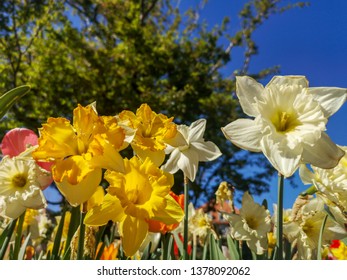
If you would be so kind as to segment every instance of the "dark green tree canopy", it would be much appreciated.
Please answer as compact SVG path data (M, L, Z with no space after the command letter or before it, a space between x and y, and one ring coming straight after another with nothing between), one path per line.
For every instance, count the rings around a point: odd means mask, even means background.
M179 1L161 0L124 1L116 0L75 0L56 1L48 0L32 1L9 0L0 2L0 92L28 83L32 88L30 93L16 104L0 123L2 136L7 129L22 126L35 130L50 117L71 117L73 109L79 104L85 105L96 101L99 115L115 115L126 109L134 111L143 103L148 103L154 111L175 117L175 122L188 124L200 118L207 118L206 139L216 143L224 155L212 163L201 164L197 179L192 185L195 199L206 199L212 195L221 181L226 181L242 191L250 189L252 193L260 193L268 190L268 180L274 172L262 155L241 151L226 140L219 128L243 115L234 96L235 84L234 74L249 74L258 80L277 71L276 66L257 73L248 73L248 67L252 56L257 54L257 46L252 37L254 31L272 15L303 4L295 2L283 7L283 1L273 0L249 0L239 14L241 28L232 34L227 14L218 26L212 28L205 22L198 19L199 9L179 10ZM244 52L244 64L240 69L236 69L226 78L222 71L230 63L234 48L242 48ZM182 179L178 173L175 183L176 191L182 191ZM221 39L229 43L223 46Z

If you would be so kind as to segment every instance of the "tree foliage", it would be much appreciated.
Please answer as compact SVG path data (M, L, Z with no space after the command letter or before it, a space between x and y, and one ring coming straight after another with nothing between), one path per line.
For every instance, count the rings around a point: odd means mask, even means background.
M252 56L257 54L257 46L253 39L253 32L272 15L303 4L294 2L285 7L281 0L249 0L239 14L241 29L231 33L228 16L221 20L221 24L212 28L198 17L199 9L180 10L179 1L167 0L136 0L132 1L112 0L66 0L62 1L44 0L10 0L0 2L0 92L25 84L31 85L31 93L15 105L0 124L2 135L7 129L22 126L35 130L51 116L71 117L72 111L78 103L86 105L96 100L99 115L116 114L126 109L135 111L142 103L148 103L154 111L175 117L175 122L189 124L199 118L207 118L206 139L215 142L223 152L223 156L215 162L201 165L198 178L192 185L195 199L206 198L213 193L217 185L224 179L241 191L250 189L252 193L260 193L268 190L268 180L274 172L260 154L251 154L240 150L225 140L219 128L243 115L234 96L235 85L234 74L247 74L259 79L276 72L278 68L270 68L258 73L248 73L248 67ZM242 48L244 52L244 65L226 78L222 70L230 63L234 48ZM175 188L181 191L183 179L177 174Z

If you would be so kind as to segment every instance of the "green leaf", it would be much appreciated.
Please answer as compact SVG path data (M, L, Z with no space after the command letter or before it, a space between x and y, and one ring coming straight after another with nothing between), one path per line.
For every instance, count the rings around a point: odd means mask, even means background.
M0 97L0 119L2 118L13 105L16 102L22 97L30 90L30 86L25 85L13 89L5 93L1 96Z
M210 259L215 260L224 260L226 259L219 245L219 241L214 238L213 234L210 234L210 242L211 246Z
M31 233L29 233L25 240L20 248L18 256L18 260L23 260L25 256L26 250L26 248L30 239L31 235Z
M184 254L183 242L181 240L179 236L176 232L173 232L173 235L177 246L179 250L181 256L185 255Z
M55 238L52 251L51 258L55 260L58 259L60 259L59 250L60 252L61 242L63 232L65 217L67 208L66 205L63 209L58 227Z
M18 256L21 247L22 241L22 232L25 215L26 211L24 211L18 219L16 234L14 249L13 255L13 259L19 259Z
M3 232L0 237L0 246L1 244L0 251L0 260L2 260L3 259L7 249L8 245L10 241L16 225L17 221L17 219L13 219L8 225Z
M228 235L227 238L227 243L229 251L229 252L231 259L236 260L240 260L240 256L237 244L236 244L238 241L232 239L230 235Z

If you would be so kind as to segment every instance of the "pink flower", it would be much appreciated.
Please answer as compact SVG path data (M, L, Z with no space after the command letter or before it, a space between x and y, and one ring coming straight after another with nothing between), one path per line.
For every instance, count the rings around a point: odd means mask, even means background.
M17 156L18 155L24 151L30 146L33 146L38 144L38 138L36 134L31 130L26 128L14 128L6 133L3 139L1 144L1 148L3 155L7 155L11 157Z
M38 144L38 136L32 130L25 128L14 128L6 133L2 140L0 148L3 155L7 155L10 157L18 156L27 149ZM51 167L53 163L49 162L39 162L35 162L41 167L47 171L51 172ZM43 189L47 187L52 183L53 179L51 179Z

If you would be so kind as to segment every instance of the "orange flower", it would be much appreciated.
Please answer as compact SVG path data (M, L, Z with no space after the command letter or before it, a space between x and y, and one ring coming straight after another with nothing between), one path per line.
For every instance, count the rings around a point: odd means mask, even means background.
M115 246L115 243L111 243L109 246L105 246L102 254L100 258L100 260L115 260L117 259L118 251L118 246L119 245ZM102 245L102 243L99 243L97 248L97 252L96 255L98 255L98 253Z

